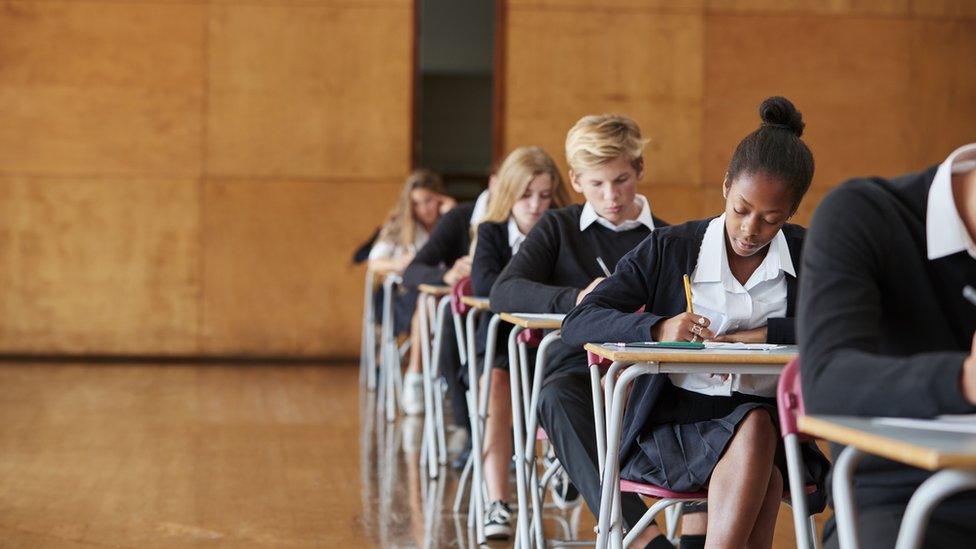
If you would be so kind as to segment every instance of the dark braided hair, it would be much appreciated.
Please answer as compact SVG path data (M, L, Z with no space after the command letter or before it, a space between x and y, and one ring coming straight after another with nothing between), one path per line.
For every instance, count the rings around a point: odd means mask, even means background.
M801 114L789 100L779 95L764 100L759 107L759 113L762 123L757 129L745 137L737 146L728 169L726 183L730 184L741 174L763 172L782 181L790 190L793 196L793 209L796 209L811 183L814 171L814 161L812 153L805 143L800 139L805 126Z

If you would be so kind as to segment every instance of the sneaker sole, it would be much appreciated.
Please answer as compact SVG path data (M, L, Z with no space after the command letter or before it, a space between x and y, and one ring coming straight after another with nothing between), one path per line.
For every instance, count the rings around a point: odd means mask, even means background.
M485 535L486 539L499 540L510 539L512 532L511 526L506 526L494 524L485 525Z

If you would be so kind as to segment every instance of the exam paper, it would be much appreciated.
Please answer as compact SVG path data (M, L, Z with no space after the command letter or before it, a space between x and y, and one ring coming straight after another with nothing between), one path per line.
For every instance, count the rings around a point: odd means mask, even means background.
M784 347L781 345L762 343L741 343L719 342L712 342L706 341L704 344L705 349L710 349L727 351L740 350L755 350L766 351L778 349Z
M872 422L885 425L952 432L976 434L976 414L967 414L963 415L944 415L931 419L901 418L875 418Z

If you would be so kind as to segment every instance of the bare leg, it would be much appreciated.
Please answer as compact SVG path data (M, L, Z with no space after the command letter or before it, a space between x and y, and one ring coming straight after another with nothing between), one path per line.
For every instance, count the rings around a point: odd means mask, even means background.
M511 489L509 481L509 464L511 460L513 442L511 433L512 421L511 401L508 372L500 369L490 368L491 384L485 433L484 456L484 472L490 501L502 500L508 502L511 496Z
M706 548L745 548L755 528L770 489L770 479L777 442L777 433L770 414L761 408L750 412L739 426L724 454L713 471L709 485L708 518ZM765 525L759 531L764 531Z
M783 480L779 468L772 467L765 497L747 546L751 548L765 548L772 547L776 520L779 510L783 493Z
M417 310L415 310L411 322L411 329L410 334L411 342L407 372L421 374L421 363L420 340L419 317Z
M681 520L682 534L691 535L702 535L706 533L707 523L707 513L695 513L688 515L684 515Z

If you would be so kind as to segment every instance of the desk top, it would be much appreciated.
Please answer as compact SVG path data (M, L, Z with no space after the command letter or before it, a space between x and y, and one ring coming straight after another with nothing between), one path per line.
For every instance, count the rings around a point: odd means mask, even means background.
M530 329L557 329L561 328L562 321L566 315L564 314L547 314L525 313L500 313L501 318L505 321L523 328Z
M659 349L628 347L619 347L606 344L589 343L584 346L586 350L609 360L624 362L662 362L712 364L759 364L784 365L797 356L798 350L795 345L783 346L782 348L766 351L750 350L682 349Z
M418 285L418 290L423 293L435 296L445 296L450 295L452 289L448 286L439 285L423 284Z
M483 311L489 311L490 309L489 299L485 297L468 296L464 296L461 298L461 302L475 309Z
M845 445L853 446L865 452L924 469L935 470L949 467L976 468L976 434L968 433L940 431L920 428L883 424L872 418L847 416L808 415L799 417L798 427L804 433Z

